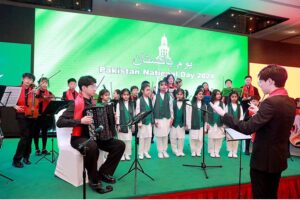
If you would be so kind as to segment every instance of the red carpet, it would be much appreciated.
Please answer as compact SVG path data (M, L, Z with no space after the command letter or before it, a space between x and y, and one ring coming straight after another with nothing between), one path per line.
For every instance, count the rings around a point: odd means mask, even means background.
M195 190L180 192L165 194L161 194L141 197L143 198L152 199L182 199L184 198L193 199L238 199L238 185L233 185L231 186L227 186L214 188L210 188ZM300 176L293 176L289 177L281 178L278 195L278 198L285 199L295 199L300 198ZM251 184L241 184L241 198L245 198L248 199L252 198L251 189Z

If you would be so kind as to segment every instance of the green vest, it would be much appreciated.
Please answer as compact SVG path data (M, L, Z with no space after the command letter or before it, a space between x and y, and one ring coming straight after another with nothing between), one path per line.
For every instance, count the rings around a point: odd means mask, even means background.
M209 110L208 119L208 123L212 126L214 126L214 124L217 124L218 128L219 127L223 125L223 123L220 116L216 113L215 113L209 103L208 105L208 112ZM223 110L224 108L224 106L222 101L221 100L219 105Z
M226 106L228 106L228 114L232 115L234 119L238 119L239 121L241 113L240 112L240 104L237 104L237 108L236 111L234 111L231 103L230 103Z
M128 127L129 126L125 126L133 119L133 106L131 102L128 102L128 110L126 107L124 103L124 101L120 100L119 102L120 118L120 128L122 133L128 133ZM130 129L131 127L131 126L129 127Z
M154 118L157 119L161 119L165 118L170 119L171 115L170 112L170 108L169 104L170 100L170 95L167 93L164 94L164 99L162 99L160 94L159 92L156 96L156 98L154 106Z
M179 126L182 127L186 124L186 104L187 103L183 102L181 108L179 109L177 105L177 100L174 100L173 103L174 116L173 127L175 127L175 128Z
M198 108L197 105L197 101L193 101L192 104L192 112L191 129L194 130L198 130L202 127L203 127L204 120L203 119L203 111L199 109L196 108ZM202 109L206 110L206 106L203 100L201 103L201 109Z
M144 112L148 111L153 110L152 103L151 99L149 97L149 106L146 102L143 96L142 96L138 99L140 99L140 112ZM142 120L142 123L145 125L147 125L151 123L152 124L154 124L154 120L153 115L151 112L146 118Z

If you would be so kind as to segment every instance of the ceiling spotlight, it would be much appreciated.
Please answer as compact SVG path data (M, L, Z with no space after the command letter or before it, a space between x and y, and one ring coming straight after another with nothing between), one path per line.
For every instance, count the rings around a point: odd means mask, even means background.
M236 25L233 25L233 28L236 28Z
M136 8L137 7L141 5L138 3L135 4Z
M79 3L80 2L76 1L76 5L79 5Z
M219 25L219 22L216 22L216 25Z
M250 17L250 20L253 20L253 17Z
M48 2L52 2L52 0L47 0Z
M178 13L182 13L182 10L178 10Z
M232 12L231 17L234 17L234 13L233 14Z
M267 24L270 24L270 21L268 19Z
M253 29L251 28L249 28L250 33Z

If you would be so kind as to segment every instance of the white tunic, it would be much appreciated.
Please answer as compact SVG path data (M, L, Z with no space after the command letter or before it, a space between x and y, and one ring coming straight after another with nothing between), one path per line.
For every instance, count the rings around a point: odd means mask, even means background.
M176 129L173 125L170 132L170 138L179 139L184 139L185 137L185 127L183 126L184 127L177 126ZM177 105L178 109L181 109L183 102L177 102Z
M155 123L157 123L157 128L155 125L154 128L154 135L157 137L164 137L168 136L168 135L170 131L170 127L171 129L170 123L173 118L173 100L171 96L170 97L169 105L170 109L170 113L171 115L170 119L162 118L164 119L155 119ZM154 96L153 99L153 106L154 108L156 97L157 96ZM164 99L165 94L161 93L160 94L162 99Z
M202 140L203 138L203 127L200 127L200 129L191 129L192 107L190 106L188 106L186 110L187 111L186 114L187 118L186 116L186 121L189 131L190 139L197 140ZM197 101L197 108L201 108L202 104L201 101Z
M125 133L118 131L118 137L119 139L124 141L125 140L132 140L132 132L130 128L128 126L128 133ZM116 107L116 124L120 124L120 107L119 102ZM124 101L124 104L127 110L129 111L129 105L128 101Z
M244 114L243 113L242 106L240 106L240 118L239 119L240 121L243 120L244 116L243 117ZM232 104L232 107L234 111L235 113L237 109L237 104ZM225 110L226 113L228 113L228 105L226 105Z
M208 131L208 138L215 139L220 139L225 137L224 130L223 126L218 127L217 123L216 125L215 123L212 127L211 125ZM220 102L221 101L216 101L214 104L214 105L219 106Z
M143 126L138 128L138 137L141 138L147 138L152 137L152 125L151 123L147 125L143 124L141 123L143 122L139 122L139 127L141 124L141 126ZM140 112L140 99L137 99L136 104L136 114L139 114ZM144 97L146 104L150 106L149 102L149 98L148 97Z

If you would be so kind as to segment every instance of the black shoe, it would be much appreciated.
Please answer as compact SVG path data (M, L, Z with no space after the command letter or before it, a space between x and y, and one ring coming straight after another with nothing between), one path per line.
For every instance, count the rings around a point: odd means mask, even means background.
M100 174L100 180L107 183L114 184L116 183L116 179L106 174L102 174L101 176Z
M36 156L40 156L41 154L41 152L38 148L36 151Z
M109 185L104 188L101 186L101 183L96 183L96 184L89 182L90 187L95 191L101 194L107 193L112 191L113 189L113 187Z
M13 161L12 165L17 168L23 168L24 167L23 163L22 163L19 161Z
M44 151L43 149L41 153L44 155L50 155L52 153L48 152L45 148Z
M25 165L30 165L31 163L31 162L28 158L24 158L23 161L23 163L27 164Z

